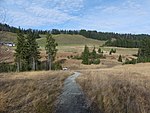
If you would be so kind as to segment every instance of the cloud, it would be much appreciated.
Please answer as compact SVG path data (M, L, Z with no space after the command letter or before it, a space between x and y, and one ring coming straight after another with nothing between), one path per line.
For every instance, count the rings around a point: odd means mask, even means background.
M27 0L9 0L5 2L5 4L9 4L9 7L7 7L9 17L13 18L13 25L17 26L28 27L35 27L47 25L61 24L68 21L72 20L76 18L77 17L71 14L71 13L79 11L82 7L83 0L46 0L43 1L39 0L31 0L33 1ZM15 5L15 9L14 7Z
M70 29L83 29L81 28L89 29L93 29L105 31L126 32L139 32L141 31L137 29L142 29L141 32L143 32L147 33L148 29L147 25L150 25L150 15L149 17L150 7L149 9L150 1L148 0L118 0L114 1L110 0L92 0L94 1L88 0L42 0L44 1L38 0L3 0L3 4L2 5L6 7L7 13L7 17L11 19L13 19L13 21L10 25L16 26L20 26L26 28L35 28L44 29L49 28Z
M117 32L127 32L140 33L140 30L137 29L141 29L141 33L147 33L148 29L147 30L147 25L150 25L150 21L147 20L150 19L149 14L150 9L145 8L145 4L141 4L140 2L133 0L128 0L121 3L115 4L109 4L97 6L87 11L88 13L88 15L84 15L81 19L79 19L77 23L81 23L78 26L78 28L93 29L104 31Z

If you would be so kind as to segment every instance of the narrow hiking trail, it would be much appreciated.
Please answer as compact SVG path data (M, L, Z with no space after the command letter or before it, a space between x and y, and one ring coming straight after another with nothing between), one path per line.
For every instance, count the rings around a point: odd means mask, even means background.
M58 105L57 103L56 113L93 113L89 110L91 109L89 108L87 100L85 98L84 94L79 85L80 84L77 84L75 80L80 74L79 72L75 72L74 74L66 79L64 83L64 87L62 93L58 99Z

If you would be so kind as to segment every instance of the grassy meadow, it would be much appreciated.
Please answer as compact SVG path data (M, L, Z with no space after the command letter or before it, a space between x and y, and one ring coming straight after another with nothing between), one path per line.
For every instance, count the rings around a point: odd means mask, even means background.
M55 103L58 96L63 86L63 83L66 77L68 77L71 73L72 72L68 72L56 71L58 72L50 71L40 71L38 72L31 72L11 73L1 73L0 76L0 113L19 113L23 112L32 113L50 113L54 112Z
M90 45L95 46L93 45L98 45L100 46L104 44L105 42L106 41L101 41L87 38L83 37L85 36L77 35L60 34L58 35L53 35L54 40L55 39L59 46L77 46ZM46 37L45 35L41 35L42 38L38 39L37 40L38 44L42 47L44 47L46 43Z
M92 104L96 103L101 111L105 113L150 113L150 74L149 76L150 70L149 71L150 64L148 63L144 63L146 64L126 65L122 66L118 66L111 68L100 69L81 71L82 72L82 76L78 77L77 81L82 87L82 88L86 94L90 99L91 103Z

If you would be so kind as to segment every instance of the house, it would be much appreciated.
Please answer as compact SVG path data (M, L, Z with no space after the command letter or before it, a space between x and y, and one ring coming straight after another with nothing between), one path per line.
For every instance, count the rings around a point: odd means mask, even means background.
M6 42L4 45L11 47L14 47L16 45L12 42Z
M16 45L12 42L0 42L0 45L6 45L4 46L14 47Z

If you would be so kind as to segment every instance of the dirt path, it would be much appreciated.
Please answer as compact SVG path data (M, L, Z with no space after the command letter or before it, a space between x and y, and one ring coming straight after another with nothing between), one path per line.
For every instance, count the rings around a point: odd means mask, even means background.
M89 108L87 102L81 89L79 85L77 84L75 80L80 74L81 73L75 72L72 76L68 77L65 81L64 86L62 93L58 99L58 104L56 109L56 113L92 113Z

